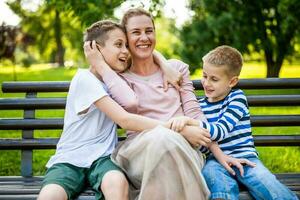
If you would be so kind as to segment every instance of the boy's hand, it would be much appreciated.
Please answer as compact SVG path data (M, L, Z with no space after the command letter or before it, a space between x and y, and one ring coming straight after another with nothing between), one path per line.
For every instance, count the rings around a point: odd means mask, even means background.
M244 172L243 165L249 165L251 167L255 167L256 165L255 163L250 161L247 159L240 159L229 156L224 154L223 159L219 160L218 160L221 165L223 165L223 166L228 172L234 176L235 175L235 171L232 168L233 166L238 168L239 172L240 170L240 174L243 178L244 175Z
M169 83L175 87L178 91L182 89L180 88L183 80L183 75L178 71L170 67L165 67L163 71L163 80L164 90L167 91L168 89L168 85Z
M178 71L172 68L168 63L164 56L159 52L155 50L154 51L153 53L154 57L154 61L159 65L163 72L163 82L164 90L167 91L168 89L168 84L170 83L172 85L179 91L183 80L183 75Z
M195 126L185 126L181 132L180 133L191 145L194 148L199 148L199 146L203 146L208 147L210 144L211 143L210 136L209 132L205 129Z

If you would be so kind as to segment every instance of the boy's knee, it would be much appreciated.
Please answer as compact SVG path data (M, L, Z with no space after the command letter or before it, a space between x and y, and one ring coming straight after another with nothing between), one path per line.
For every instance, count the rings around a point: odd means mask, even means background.
M67 194L62 186L61 186L57 184L49 184L45 186L41 189L41 190L39 194L37 199L40 200L66 200L68 199Z
M110 191L114 191L114 192L118 191L123 192L125 191L126 193L128 190L128 184L127 180L125 176L122 172L115 170L113 171L107 172L104 176L101 185L101 190L105 193Z

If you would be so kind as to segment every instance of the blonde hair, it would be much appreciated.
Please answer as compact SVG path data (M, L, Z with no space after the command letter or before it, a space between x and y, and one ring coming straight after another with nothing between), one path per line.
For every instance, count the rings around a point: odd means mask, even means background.
M155 26L153 16L147 11L141 8L134 8L127 10L123 16L121 23L121 24L126 28L129 19L136 16L140 16L144 15L150 18L152 22L152 23L155 30Z
M105 42L108 38L108 37L107 33L113 30L118 29L125 33L125 30L123 26L122 25L111 20L101 20L94 23L89 27L88 27L84 33L84 39L83 37L84 42L87 41L97 40L95 41L102 46L106 45L105 44Z
M219 46L212 50L203 57L202 60L203 62L211 64L218 66L227 66L227 67L229 74L236 76L239 76L243 63L243 59L241 53L236 49L232 47L225 45L221 45L223 46Z

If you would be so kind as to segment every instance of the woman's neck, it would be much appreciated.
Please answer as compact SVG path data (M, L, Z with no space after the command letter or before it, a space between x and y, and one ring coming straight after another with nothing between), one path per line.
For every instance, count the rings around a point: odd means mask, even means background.
M143 76L148 76L154 74L159 69L158 65L154 62L153 57L152 55L151 57L144 59L139 59L133 58L132 60L132 64L130 68L130 71L136 74Z

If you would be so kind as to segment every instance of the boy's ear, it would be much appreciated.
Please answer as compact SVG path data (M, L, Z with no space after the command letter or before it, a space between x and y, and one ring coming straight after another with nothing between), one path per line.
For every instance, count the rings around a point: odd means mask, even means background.
M239 80L238 76L233 76L230 81L229 86L232 88L237 84Z
M96 43L97 49L101 52L103 48L100 44Z

